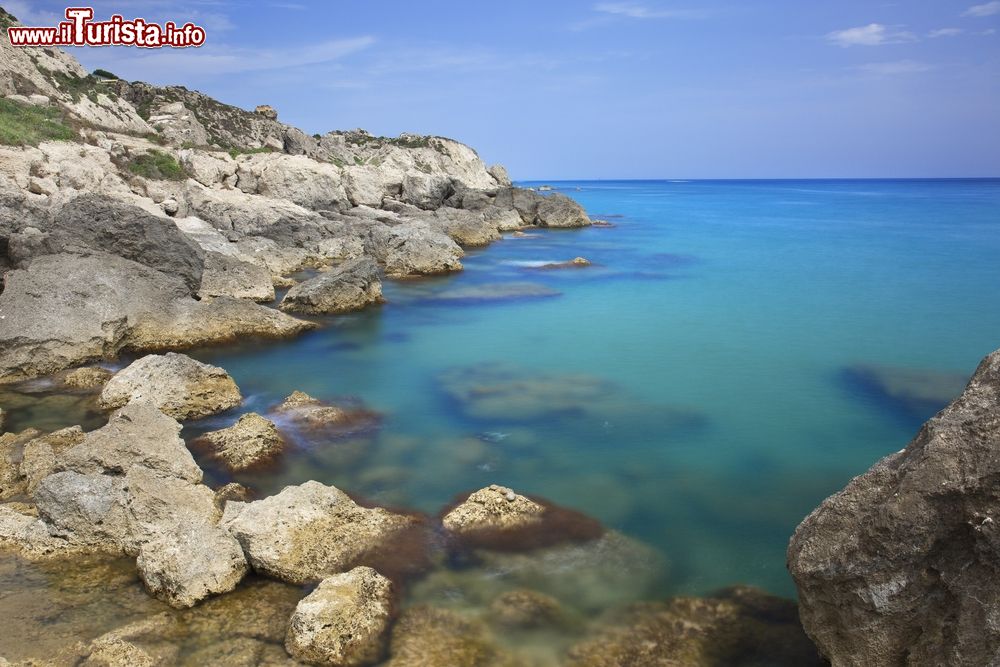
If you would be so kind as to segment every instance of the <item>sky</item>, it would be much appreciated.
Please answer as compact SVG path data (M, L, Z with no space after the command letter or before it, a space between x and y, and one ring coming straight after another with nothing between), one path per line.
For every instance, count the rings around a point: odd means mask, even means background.
M934 177L1000 176L1000 0L839 0L833 3L796 0L648 0L596 2L546 0L493 2L428 0L269 0L226 2L218 0L122 0L93 3L98 20L114 13L156 21L194 22L207 28L207 44L197 49L83 48L73 52L87 68L105 68L126 79L187 86L244 108L271 103L284 121L312 133L361 127L380 136L411 132L452 137L475 147L486 162L505 164L515 179ZM0 0L0 4L28 25L55 25L66 4L43 0Z

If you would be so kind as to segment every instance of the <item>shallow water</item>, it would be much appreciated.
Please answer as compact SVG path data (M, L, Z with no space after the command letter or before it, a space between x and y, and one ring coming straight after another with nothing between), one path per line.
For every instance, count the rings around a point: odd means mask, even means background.
M1000 345L1000 180L983 181L589 182L553 184L614 225L570 231L534 231L467 254L464 273L446 277L384 284L388 305L357 315L325 319L325 327L293 341L194 351L193 356L227 368L248 398L241 410L265 412L295 389L329 400L351 398L383 414L378 428L333 440L294 434L294 449L276 470L236 477L266 494L311 478L331 483L372 501L437 513L458 494L496 482L585 512L658 550L657 567L619 581L600 568L589 570L592 553L556 553L549 569L502 559L439 570L411 589L411 599L462 609L480 609L501 590L531 585L593 613L630 598L705 593L736 583L757 585L779 595L794 596L783 553L796 524L816 505L882 456L904 447L916 430L955 390L955 374L968 376L982 357ZM47 428L94 417L84 399L39 399L20 399L10 418L22 426L44 417ZM235 412L187 426L185 436L231 424ZM586 256L594 266L548 271L540 265ZM872 368L892 371L891 395L870 382ZM562 639L542 638L541 654L559 652ZM206 465L213 483L230 479ZM657 568L661 556L668 563L666 577Z
M554 184L615 227L570 231L540 231L468 253L465 272L447 278L386 284L388 305L365 314L335 319L329 327L292 342L243 351L209 350L197 356L228 368L250 399L248 409L261 409L297 388L326 399L353 395L386 415L379 434L346 444L313 448L277 475L255 481L272 488L314 477L384 501L436 512L456 494L496 482L582 510L661 549L670 561L669 593L702 593L739 581L791 596L793 588L784 566L784 546L797 523L820 501L884 455L902 448L933 409L912 412L846 378L844 369L862 363L970 374L983 356L1000 345L1000 262L1000 180L981 181L587 182ZM549 288L508 300L450 299L441 295L483 292L472 288L510 283ZM536 264L568 260L583 255L596 267L540 271ZM506 389L484 397L474 391L476 382Z

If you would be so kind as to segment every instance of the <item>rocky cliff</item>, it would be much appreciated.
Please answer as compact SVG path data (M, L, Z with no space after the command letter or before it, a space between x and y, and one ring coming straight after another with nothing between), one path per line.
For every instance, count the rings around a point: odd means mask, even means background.
M290 336L316 325L258 304L273 299L275 285L290 286L288 275L304 267L317 267L368 256L387 277L400 278L462 270L463 247L487 245L505 232L528 226L573 227L591 224L583 209L569 198L513 188L503 166L487 167L472 148L450 139L406 134L396 138L376 137L360 130L311 136L279 121L270 106L249 112L181 87L160 87L117 79L110 72L87 73L73 57L57 49L13 48L4 34L0 41L0 268L5 273L0 303L0 383L42 375L122 352L170 349L253 336ZM3 11L0 32L16 20Z
M797 529L788 549L788 564L799 590L801 618L806 631L833 665L994 665L1000 660L1000 484L1000 350L985 358L960 397L926 423L908 447L883 459L810 514Z

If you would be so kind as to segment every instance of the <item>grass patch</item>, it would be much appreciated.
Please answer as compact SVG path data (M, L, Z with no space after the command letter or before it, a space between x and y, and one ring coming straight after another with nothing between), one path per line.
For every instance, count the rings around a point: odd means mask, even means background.
M152 149L145 153L131 158L127 165L128 172L153 180L170 180L177 181L184 180L188 175L172 155L155 149Z
M118 76L107 70L102 69L98 68L93 71L93 75L100 78L113 80L117 80L120 78Z
M239 155L253 154L268 153L275 152L275 149L269 146L264 146L262 147L246 149L237 147L230 148L228 152L231 157L235 159Z
M341 159L337 157L331 157L330 160L333 164L339 168L343 169L344 168L346 163Z
M0 144L20 146L26 145L37 146L41 141L56 140L70 140L76 138L76 133L65 124L61 114L57 109L50 107L41 107L0 98Z

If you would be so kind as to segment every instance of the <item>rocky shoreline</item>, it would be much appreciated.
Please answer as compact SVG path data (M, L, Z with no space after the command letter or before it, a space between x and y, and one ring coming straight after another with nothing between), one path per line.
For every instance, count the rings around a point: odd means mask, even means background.
M906 661L988 663L1000 643L993 621L999 601L991 583L998 542L991 533L1000 396L999 352L984 362L961 398L930 422L907 449L883 461L807 518L791 541L788 564L800 590L802 626L796 604L744 586L703 597L641 602L666 569L656 552L578 512L497 484L462 493L434 515L375 504L344 489L310 480L263 498L238 483L210 488L200 463L265 475L289 446L289 427L331 441L377 429L381 416L361 405L328 403L296 390L277 406L234 416L245 396L226 371L182 354L183 349L290 337L330 324L330 317L385 304L381 282L461 272L464 252L541 228L568 229L594 224L579 204L549 188L515 188L502 165L486 166L471 147L438 136L376 137L360 130L311 136L278 121L274 108L243 111L181 87L158 87L88 74L72 57L58 50L17 50L0 38L0 112L43 118L67 131L59 139L0 144L0 384L49 381L56 392L93 402L97 426L6 431L0 405L0 578L12 591L0 596L0 610L14 619L9 640L0 640L0 664L112 665L289 664L424 666L824 664L815 647L833 664L902 664ZM523 415L565 410L608 393L593 377L551 378L531 389L509 368L458 369L443 379L447 393L473 415L491 415L518 400ZM530 282L468 288L436 297L457 302L554 296ZM215 415L227 425L184 442L181 423ZM580 258L533 267L540 270L585 269L591 262ZM105 366L124 358L136 360L112 371ZM0 9L3 30L15 20Z

